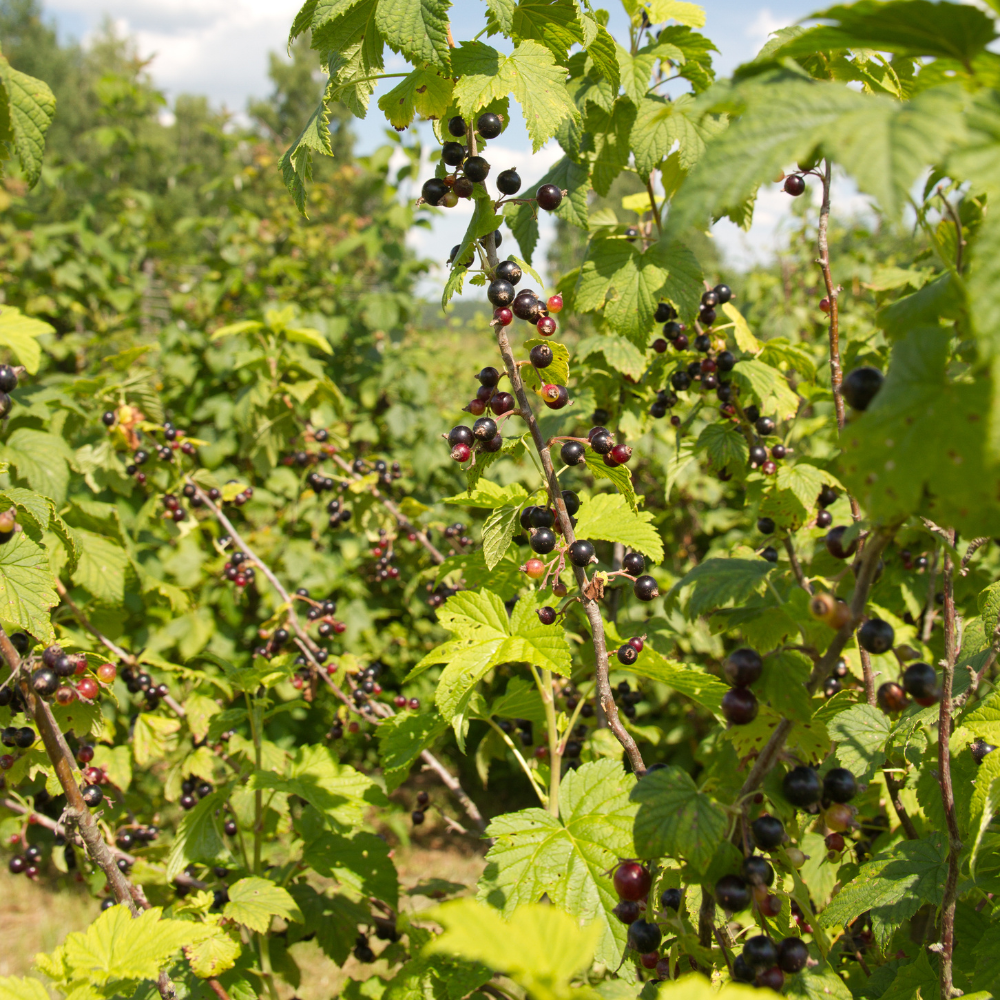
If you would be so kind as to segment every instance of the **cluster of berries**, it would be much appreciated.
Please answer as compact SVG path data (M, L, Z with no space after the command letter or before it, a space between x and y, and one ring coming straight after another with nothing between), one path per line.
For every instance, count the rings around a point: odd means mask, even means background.
M428 606L432 609L436 609L442 606L448 598L457 593L457 590L443 585L434 586L433 584L428 584L427 589L430 595L427 600Z
M519 520L520 527L528 534L528 542L532 550L542 555L552 552L557 544L557 533L562 533L562 527L556 516L554 508L546 506L529 505L520 511ZM591 542L578 539L567 550L567 556L574 565L587 566L594 557L595 549ZM571 522L575 527L575 516L580 506L579 496L572 491L564 490L561 495Z
M336 498L330 500L327 504L326 509L329 516L328 523L332 529L348 522L352 516L351 510L344 506L341 500Z
M566 465L575 466L586 462L586 450L588 446L597 454L602 456L605 466L615 468L628 462L632 455L632 449L623 443L615 443L614 435L608 428L598 425L591 428L586 439L572 438L565 441L560 452L561 458Z
M0 418L5 418L9 415L14 402L9 394L17 388L18 382L17 370L9 364L1 364L0 369Z
M168 463L173 462L173 452L179 449L184 454L192 457L196 455L195 445L190 441L178 439L184 435L168 422L164 426L163 432L168 443L161 445L151 439L150 447L161 461ZM144 485L147 481L147 475L139 468L148 462L152 456L148 449L141 447L133 451L131 463L126 467L126 473L134 477L137 483ZM115 411L107 411L103 417L103 422L110 427L115 423Z
M499 727L506 735L512 735L516 732L523 746L529 747L534 745L533 722L529 719L518 718L513 720L507 719L503 719L498 722Z
M86 656L82 654L72 655L66 654L59 645L53 645L44 650L42 656L42 666L33 671L30 680L31 686L36 695L45 698L53 697L57 704L65 706L80 698L89 702L100 695L100 685L110 686L114 681L117 671L113 664L105 663L98 666L95 677L87 673L88 667ZM79 677L74 686L63 682L74 675Z
M557 326L551 314L560 312L564 306L561 295L553 295L544 300L532 289L526 288L516 292L514 287L521 281L523 274L521 267L515 261L507 260L499 263L495 270L493 279L487 289L487 296L494 309L493 319L498 325L505 327L510 325L515 317L534 326L541 337L548 337L555 333Z
M411 821L414 826L418 826L424 824L426 808L429 802L429 794L425 791L419 791L416 797L416 807L411 813Z
M314 601L306 615L307 620L311 622L319 622L317 630L320 638L326 639L333 635L342 634L346 629L346 624L334 618L338 604L334 598L328 598L320 602ZM299 588L296 592L296 596L302 599L311 600L307 588ZM325 650L322 658L326 658Z
M636 706L644 697L637 687L633 691L628 681L620 681L617 686L616 693L622 704L621 712L629 719L634 719L636 715ZM619 649L618 654L619 660L625 664L629 654L625 653L626 659L622 659L622 652L630 648L637 656L636 645L642 648L642 640L636 637ZM635 656L630 662L635 662Z
M128 666L121 670L121 677L129 693L134 694L143 693L146 699L146 708L151 711L156 709L159 705L160 700L170 695L170 690L167 684L162 682L157 684L148 672L142 671L137 672Z
M22 854L17 854L11 857L8 862L8 869L11 874L23 874L30 879L34 879L39 876L43 859L43 850L37 845L29 845Z
M223 568L224 578L232 582L239 588L243 588L253 583L255 579L255 568L250 564L249 557L241 551L232 552Z
M423 201L433 206L454 207L461 198L467 199L472 197L475 183L484 182L489 173L490 165L481 155L469 156L469 149L459 141L446 141L442 146L439 172L443 175L432 178L423 184L421 194ZM493 139L500 135L503 129L503 119L495 113L485 111L476 122L476 130L483 139ZM455 116L448 121L448 132L456 139L468 139L468 125L461 116ZM519 178L512 194L520 188ZM501 177L514 171L506 171Z
M515 398L511 393L499 390L498 385L501 378L506 376L506 372L501 372L491 366L486 366L475 376L481 384L475 396L464 409L475 417L484 415L488 407L496 417L509 412L515 408L516 404ZM486 450L498 450L499 444Z
M929 560L926 554L922 553L915 558L908 549L903 549L900 554L904 569L908 571L914 571L921 572L926 571L929 566Z
M189 776L183 780L181 788L182 794L178 801L181 808L187 811L193 808L199 800L212 793L213 787L211 783L205 780L198 780L194 777Z
M391 539L387 539L385 530L381 529L379 533L381 537L379 543L371 550L371 554L376 560L370 577L371 581L385 582L385 581L398 579L400 574L397 566L393 565L392 561L394 554Z
M119 849L126 851L131 851L145 846L157 840L159 836L159 829L154 825L136 825L119 829L116 834L115 842Z
M461 522L455 522L445 528L443 533L446 539L456 544L463 549L473 544L473 539L467 535L467 525Z
M731 686L722 699L721 710L727 721L734 725L747 725L757 716L759 707L757 699L750 687L759 679L763 671L762 659L756 651L748 647L733 650L723 664L723 674Z

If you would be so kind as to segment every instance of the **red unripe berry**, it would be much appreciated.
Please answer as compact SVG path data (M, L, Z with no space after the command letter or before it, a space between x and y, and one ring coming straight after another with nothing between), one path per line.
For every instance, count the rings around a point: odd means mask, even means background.
M294 675L291 681L292 686L296 689L302 689L303 685L303 680L299 675Z
M539 559L528 559L525 565L525 571L529 578L538 579L544 575L545 571L545 564Z
M550 336L556 331L556 321L551 317L546 316L539 319L536 325L540 335L545 337Z
M831 310L831 301L827 296L820 300L819 306L820 310L828 314Z
M412 532L408 534L408 541L413 542L417 541L417 534Z
M233 582L234 582L237 587L245 587L247 584L247 580L244 574L237 574Z
M451 450L451 456L453 460L461 463L467 461L471 453L469 446L463 443L457 443Z
M548 747L543 745L536 747L534 752L534 756L539 759L545 758L548 754Z
M76 658L75 665L75 674L80 675L86 672L87 668L86 656L81 655Z
M556 294L549 297L547 301L547 308L549 312L556 313L560 312L563 307L563 300L561 295Z
M486 403L477 397L472 400L465 409L474 416L480 416L486 411Z
M617 444L612 449L610 453L611 458L618 464L624 464L628 462L632 454L632 448L624 444Z
M775 461L768 459L761 465L761 471L766 475L773 475L776 471L777 467Z
M83 776L86 782L90 784L98 784L102 782L104 775L103 770L97 767L88 767L82 770Z
M637 653L641 653L644 647L644 643L641 637L633 637L628 640L628 644L632 646L636 651Z
M514 319L512 311L506 307L499 307L494 310L494 319L498 321L500 325L505 327L510 325Z
M825 839L825 845L829 850L837 852L843 851L845 844L844 838L840 832L835 832L827 835Z
M402 695L397 695L394 699L394 703L397 708L405 708L407 704L407 698Z
M413 697L409 699L408 704L409 709L414 711L419 710L420 706L420 702L418 698Z
M14 760L13 755L5 754L0 756L0 769L6 770L13 766Z
M644 968L649 969L655 969L660 957L658 952L652 952L650 953L645 953L640 956L640 961Z
M80 696L86 699L91 700L99 696L99 687L96 681L90 677L83 677L77 683L77 690Z
M851 827L853 820L854 813L850 806L846 804L834 804L825 810L824 818L827 825L830 829L839 832L847 830Z
M93 760L94 754L94 747L87 745L83 745L78 748L76 754L76 759L83 764L88 764Z
M335 634L341 634L345 631L347 627L345 623L338 621L332 623L333 630Z
M615 871L613 878L614 887L620 898L638 901L647 896L652 883L649 871L642 865L634 861L627 861L620 864Z
M99 680L105 684L111 684L115 680L117 671L115 665L109 663L105 663L98 666L96 673Z

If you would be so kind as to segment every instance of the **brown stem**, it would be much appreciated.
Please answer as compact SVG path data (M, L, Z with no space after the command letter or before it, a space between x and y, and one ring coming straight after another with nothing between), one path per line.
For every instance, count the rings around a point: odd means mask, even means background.
M952 693L955 663L957 658L956 637L956 616L953 583L953 561L951 551L955 538L952 530L949 534L949 546L945 546L943 562L945 657L943 663L941 697L939 709L939 745L938 749L939 779L949 838L948 868L942 904L942 944L940 968L940 986L942 998L946 1000L956 995L953 980L954 930L960 855L962 846L956 815L950 763L950 742L952 718Z
M818 235L819 263L822 273L830 306L829 319L829 352L831 372L831 381L838 427L842 431L846 420L844 403L841 388L843 375L840 356L838 298L839 291L834 285L831 273L828 234L832 164L827 158L822 179L822 201L818 225Z
M230 997L220 982L214 978L210 978L205 981L211 990L215 993L219 1000L230 1000Z
M873 707L877 706L877 698L874 673L872 667L870 654L864 649L859 646L866 698L867 704Z
M789 557L791 567L799 586L812 596L813 589L807 578L806 578L799 562L790 536L786 536L783 540L784 546Z
M929 642L933 628L933 623L936 615L935 610L936 585L938 556L938 546L935 545L928 570L928 589L921 635L921 639L924 644Z
M871 973L870 969L865 961L849 927L845 926L845 935L850 939L852 952L853 956L866 976L870 977Z
M905 807L902 802L899 794L903 786L901 783L897 783L892 774L887 770L883 770L884 777L891 802L907 838L913 840L919 839L919 835Z

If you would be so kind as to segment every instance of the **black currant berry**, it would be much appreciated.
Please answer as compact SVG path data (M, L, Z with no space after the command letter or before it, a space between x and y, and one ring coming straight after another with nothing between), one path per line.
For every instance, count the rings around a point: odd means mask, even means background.
M784 841L785 834L782 822L775 817L765 814L757 818L751 825L751 832L754 843L759 849L770 851L777 849Z
M760 435L765 436L772 434L775 428L775 422L772 418L765 416L760 416L755 423L756 430Z
M520 267L513 261L507 260L499 263L496 269L496 277L508 281L513 285L517 285L523 277L523 273Z
M59 676L52 668L42 667L37 670L32 674L31 681L31 685L36 694L46 697L54 693L59 686Z
M7 364L2 364L0 367L0 391L7 393L12 392L18 386L18 378L13 368Z
M524 289L515 296L511 304L511 309L518 318L528 322L537 322L541 305L534 292L529 289Z
M657 307L654 317L655 323L665 323L671 321L676 320L677 316L677 312L672 305L666 302L660 302Z
M794 197L798 197L805 191L806 187L804 179L800 175L794 174L785 178L784 185L784 191Z
M636 598L642 601L651 601L659 596L658 586L654 578L648 575L638 576L633 585L633 592Z
M105 426L110 427L114 425L116 419L114 411L105 411L103 414L101 419Z
M835 559L847 559L856 552L858 545L858 536L854 537L845 549L842 541L844 533L848 530L847 526L840 525L831 529L825 537L825 544L828 551Z
M502 119L496 114L491 112L486 112L481 115L477 121L476 128L480 135L487 140L495 138L500 135L503 127Z
M485 180L489 173L490 165L486 159L480 156L472 156L465 161L464 168L465 176L474 182L481 182Z
M757 716L759 707L757 699L751 690L743 687L731 687L723 696L721 702L721 709L725 718L734 725L747 725Z
M554 532L549 528L541 528L534 531L530 539L529 543L532 550L539 554L546 554L552 551L555 547L557 539Z
M732 299L732 290L728 285L722 284L718 284L714 289L719 304L724 304L728 302Z
M22 657L28 650L31 643L28 635L23 632L15 632L10 635L10 639L12 644Z
M711 338L706 334L697 335L694 341L694 349L702 353L706 353L711 350Z
M642 554L637 552L629 552L624 556L622 564L622 569L628 574L632 576L639 576L645 571L645 560Z
M979 738L970 745L970 751L976 763L981 764L986 755L993 752L996 748L994 745L989 744L986 740Z
M842 385L842 394L844 399L851 408L857 411L862 411L866 410L882 386L883 378L882 373L870 366L864 366L853 370L844 379Z
M745 687L754 683L760 678L763 668L762 659L756 651L748 647L744 647L735 650L728 656L723 666L723 673L730 684L739 687Z
M490 302L496 307L504 307L508 306L513 302L515 295L514 286L508 281L501 279L497 279L492 281L487 290L487 295Z
M690 387L691 379L687 372L682 370L672 373L670 380L672 387L678 391L684 391Z
M789 803L800 808L806 808L819 802L822 794L822 786L818 775L814 768L800 765L789 771L783 779L782 788L784 796Z
M22 727L17 729L14 738L14 745L20 749L28 749L33 745L37 737L34 730L29 727Z
M808 946L800 938L790 937L781 941L777 948L777 964L783 972L791 974L799 972L806 967L809 956Z
M771 939L764 935L756 935L746 940L742 954L744 959L750 967L759 970L769 968L777 962L777 950Z
M521 180L516 170L512 169L508 169L501 172L496 179L497 188L503 195L511 195L515 194L520 190L521 184Z
M466 151L464 146L460 143L450 141L443 144L441 155L444 162L450 166L457 166L461 164L465 158Z
M585 461L586 448L581 442L575 441L568 441L563 444L560 453L561 459L566 465L573 466L581 464Z
M434 177L429 179L423 184L421 192L422 197L425 202L433 206L437 206L441 200L449 191L448 187L442 179Z
M523 508L519 516L519 521L521 528L528 532L532 526L531 519L533 512L537 509L535 505L530 505L524 508Z
M701 324L705 326L711 326L715 321L717 317L716 309L712 308L702 308L699 313L698 318Z
M714 308L719 302L718 296L714 290L710 290L703 293L701 297L701 304L702 306Z
M743 876L750 885L767 887L773 884L774 878L774 871L771 865L762 857L758 855L750 855L744 860L743 869Z
M635 663L639 654L632 645L627 643L618 649L617 654L618 660L624 665L629 666Z
M661 894L660 902L663 909L679 910L683 897L682 889L676 888L666 888Z
M767 449L760 444L750 447L749 452L749 463L753 466L761 466L767 460L768 456Z
M537 612L540 622L544 625L550 625L554 624L557 618L557 612L551 607L545 606L537 610Z
M587 540L576 540L569 548L567 553L571 562L575 565L583 567L588 565L593 557L595 552L593 544Z
M475 437L472 430L468 427L464 425L459 425L450 431L448 437L448 444L453 447L459 444L463 444L471 447L475 441Z
M473 434L476 439L483 442L492 440L497 434L498 430L496 422L491 417L481 417L473 424Z
M771 517L762 517L757 520L757 529L761 534L768 535L772 534L775 530L775 523Z
M817 512L816 521L816 526L822 529L829 528L833 520L832 514L828 510L822 509Z
M631 900L620 900L613 909L615 916L624 924L629 925L637 920L641 912L638 902Z
M573 491L567 490L563 490L561 494L568 515L572 517L579 511L580 505L579 497Z
M530 519L530 526L536 528L549 528L553 527L555 520L554 512L551 508L540 506L535 506L531 508Z
M877 618L869 618L861 627L858 632L858 641L861 647L871 654L880 654L889 651L894 646L894 629L889 623Z
M756 977L754 972L747 963L742 954L735 958L733 962L732 977L735 982L740 983L754 983Z
M731 371L735 367L736 359L732 352L727 350L719 353L715 359L717 365L718 371L723 373Z
M662 938L662 934L657 924L643 919L637 919L629 927L628 937L629 945L640 954L646 954L654 952L659 948Z
M547 211L553 211L558 207L562 199L562 192L555 184L546 184L539 187L536 193L536 199L539 207Z
M896 682L885 682L877 690L876 695L878 704L882 711L888 714L900 712L906 708L907 703L904 691Z
M535 368L543 369L548 367L552 362L554 355L551 347L547 344L537 344L530 350L529 359Z
M651 877L647 868L635 861L624 861L616 868L613 875L613 885L620 898L635 901L642 900L648 893L652 883Z
M500 377L500 373L495 367L487 366L482 369L476 376L477 379L483 387L494 387L498 384Z
M605 430L602 430L597 433L592 435L590 439L591 448L598 454L605 455L610 453L614 446L614 439L610 433Z
M87 784L80 790L85 804L90 808L94 808L100 804L104 797L100 787L93 784Z
M717 902L723 909L734 913L744 910L750 905L751 893L746 881L739 875L730 874L724 876L717 881L714 894Z
M857 794L858 788L856 779L850 771L842 767L836 767L827 772L823 780L823 798L836 803L847 803Z
M464 119L457 115L448 120L448 130L451 135L458 138L467 136L467 125Z
M909 665L906 669L903 676L903 688L912 697L921 701L933 699L930 703L939 699L938 677L932 665L922 662L917 662Z

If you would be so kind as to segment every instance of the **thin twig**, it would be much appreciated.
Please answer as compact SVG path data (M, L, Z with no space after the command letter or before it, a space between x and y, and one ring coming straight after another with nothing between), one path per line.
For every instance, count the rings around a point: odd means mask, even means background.
M877 707L877 696L875 684L875 677L872 667L870 653L859 645L860 660L862 668L866 699L869 706Z
M786 536L783 540L784 546L789 557L791 567L799 586L812 596L813 588L804 573L799 562L790 536Z
M928 588L921 635L921 639L924 644L928 643L930 639L936 614L935 608L936 586L938 555L938 546L934 545L928 572Z
M907 838L913 840L919 839L919 835L900 797L900 792L903 786L901 783L897 783L894 777L888 770L884 768L883 773L891 802Z
M948 199L945 196L941 187L938 187L937 192L941 198L946 210L956 229L956 271L960 273L963 265L963 254L965 243L963 236L963 228L960 218Z
M822 200L819 217L817 238L819 253L818 263L822 272L830 307L829 318L829 353L831 372L831 381L838 427L842 431L846 421L845 408L841 388L843 375L840 356L839 335L838 289L834 285L831 272L828 236L832 171L831 161L826 159L822 180Z
M969 544L961 562L960 575L964 577L968 572L968 565L974 553L983 546L989 543L990 538L984 536L973 539Z

